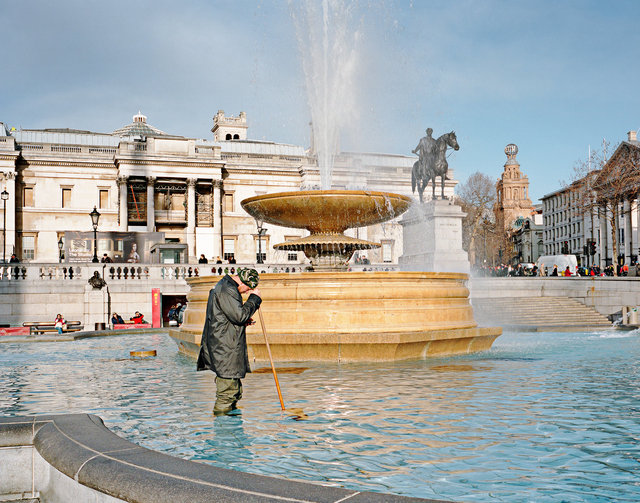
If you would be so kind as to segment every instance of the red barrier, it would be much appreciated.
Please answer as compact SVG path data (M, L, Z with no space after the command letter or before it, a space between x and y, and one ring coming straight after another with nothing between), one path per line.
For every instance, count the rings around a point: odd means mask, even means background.
M152 288L152 322L153 328L161 328L161 294L159 288Z
M152 327L152 325L148 323L144 324L114 324L113 327L114 330L127 329L153 328Z
M0 328L0 336L9 335L29 335L30 333L30 328L28 327L11 327L7 328Z

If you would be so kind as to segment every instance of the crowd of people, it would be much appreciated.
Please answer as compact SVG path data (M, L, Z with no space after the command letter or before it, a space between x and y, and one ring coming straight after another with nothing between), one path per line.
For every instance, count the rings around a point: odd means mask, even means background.
M611 265L601 268L599 266L577 267L575 274L568 265L565 269L559 268L556 264L552 269L540 270L537 266L527 267L520 264L516 266L501 264L496 266L481 266L473 268L472 274L476 276L489 277L526 277L541 276L560 277L581 276L583 277L628 276L630 273L630 268L627 264L615 266ZM631 270L635 272L637 266L633 263Z
M186 304L182 305L179 301L177 304L172 305L167 315L170 325L181 325L183 322L184 313L186 309Z

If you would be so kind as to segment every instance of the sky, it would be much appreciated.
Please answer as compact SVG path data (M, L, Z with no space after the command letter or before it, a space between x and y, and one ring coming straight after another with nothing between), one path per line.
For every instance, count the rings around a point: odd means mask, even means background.
M410 155L427 127L433 127L435 137L455 129L461 149L447 159L459 182L478 170L498 180L505 162L504 146L518 144L521 169L530 179L530 196L534 203L569 180L575 163L586 158L589 148L600 148L603 138L615 145L627 138L627 131L640 129L640 29L640 1L460 0L361 0L344 3L348 8L347 24L357 35L351 126L340 137L342 150ZM166 132L187 137L212 139L213 117L219 109L230 115L247 114L249 138L309 146L309 110L301 54L291 13L304 0L186 0L182 1L0 0L0 33L4 42L0 63L0 122L19 129L66 128L110 132L129 123L140 109L150 124Z

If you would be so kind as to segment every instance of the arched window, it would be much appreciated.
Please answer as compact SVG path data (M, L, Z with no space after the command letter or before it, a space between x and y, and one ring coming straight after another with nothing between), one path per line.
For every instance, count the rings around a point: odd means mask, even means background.
M235 134L233 137L233 139L240 139L239 136L239 134Z
M232 139L232 135L230 134L226 134L225 140L226 138L226 140L230 140Z

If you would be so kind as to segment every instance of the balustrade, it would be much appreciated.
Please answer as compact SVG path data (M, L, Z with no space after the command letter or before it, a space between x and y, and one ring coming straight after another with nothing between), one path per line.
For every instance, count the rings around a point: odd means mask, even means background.
M170 264L121 264L115 263L98 265L91 263L65 263L61 264L23 263L15 265L0 265L0 283L12 281L62 281L85 282L93 275L94 271L98 271L108 284L112 282L135 282L151 280L164 280L183 281L187 279L196 277L229 274L234 274L239 268L246 267L254 268L261 273L298 273L305 272L308 266L304 264L287 265L283 264ZM372 264L368 265L353 265L350 270L366 272L387 271L399 270L399 266L392 264Z

